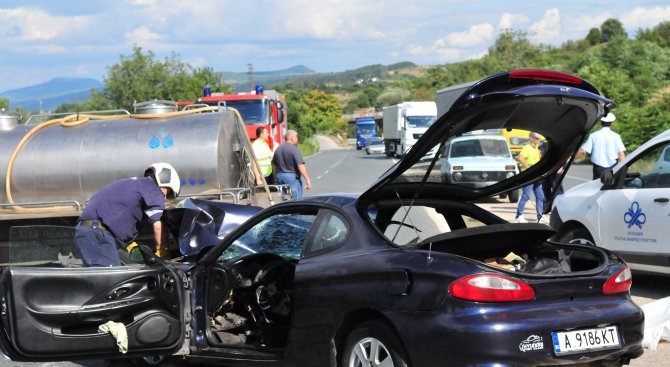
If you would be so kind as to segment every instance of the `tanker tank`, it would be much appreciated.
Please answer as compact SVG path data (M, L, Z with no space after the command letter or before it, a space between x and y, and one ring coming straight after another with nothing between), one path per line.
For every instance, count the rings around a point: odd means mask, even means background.
M14 158L10 185L11 201L17 205L43 203L75 202L83 206L98 189L112 181L127 177L141 176L148 165L154 162L167 162L173 165L180 175L182 187L180 197L186 197L207 192L217 192L229 188L249 187L249 170L244 155L246 135L235 111L224 109L220 111L185 114L176 113L174 117L141 118L128 114L115 119L91 120L76 127L65 127L57 124L46 127L33 135ZM6 178L10 158L22 139L36 124L21 125L0 117L0 173ZM0 203L10 203L5 180L0 181Z

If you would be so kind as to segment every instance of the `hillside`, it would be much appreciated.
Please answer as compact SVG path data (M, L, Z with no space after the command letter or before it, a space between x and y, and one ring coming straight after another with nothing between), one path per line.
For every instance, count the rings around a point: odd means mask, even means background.
M271 71L254 71L253 76L254 84L270 85L282 83L287 83L311 74L315 73L314 71L303 65L298 65L290 68ZM232 86L235 90L239 92L248 90L249 77L247 72L229 72L225 71L221 72L224 82Z
M22 108L29 111L52 110L66 102L83 102L89 100L91 89L101 89L105 87L100 81L88 78L55 78L47 82L27 87L0 92L0 98L5 98L9 100L11 108Z

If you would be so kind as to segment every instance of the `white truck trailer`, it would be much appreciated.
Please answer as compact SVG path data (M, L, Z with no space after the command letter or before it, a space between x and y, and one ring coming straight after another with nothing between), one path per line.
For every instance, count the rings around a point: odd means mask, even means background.
M396 155L401 156L406 153L423 134L434 121L437 115L437 110L435 102L404 102L399 104L386 107L383 110L383 137L385 145L385 152L388 157Z
M442 115L447 112L456 100L465 90L474 84L474 82L470 82L461 84L448 87L441 89L436 92L437 114L438 117Z

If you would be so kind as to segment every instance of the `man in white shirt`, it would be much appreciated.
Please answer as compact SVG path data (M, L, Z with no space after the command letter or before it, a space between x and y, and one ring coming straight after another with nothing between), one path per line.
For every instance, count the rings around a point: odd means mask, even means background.
M591 159L593 166L593 179L599 179L604 171L613 167L619 161L623 160L625 156L625 147L619 134L611 130L610 126L616 118L614 114L610 113L601 119L602 128L596 132L591 134L582 146L576 155L576 159L580 158L587 153L591 154Z

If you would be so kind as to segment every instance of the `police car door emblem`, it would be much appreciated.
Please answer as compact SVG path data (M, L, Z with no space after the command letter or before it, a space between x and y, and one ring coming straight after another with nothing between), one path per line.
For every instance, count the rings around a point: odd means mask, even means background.
M526 339L519 344L519 349L523 352L535 350L542 350L544 347L543 338L539 336L535 335L531 335Z

